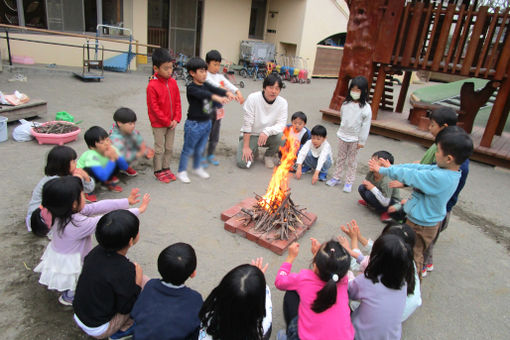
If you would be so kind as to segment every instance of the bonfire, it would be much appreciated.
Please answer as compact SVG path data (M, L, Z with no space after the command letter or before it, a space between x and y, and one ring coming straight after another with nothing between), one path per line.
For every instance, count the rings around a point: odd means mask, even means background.
M257 202L251 209L241 209L245 214L245 226L254 220L254 229L262 232L279 231L279 238L283 240L287 240L292 232L296 231L295 225L299 224L303 224L301 218L310 219L302 212L306 209L298 209L290 197L290 191L288 184L290 174L289 172L294 163L300 143L289 133L290 129L286 129L285 137L287 141L284 146L280 148L282 154L281 163L274 171L266 192L264 196L255 195Z

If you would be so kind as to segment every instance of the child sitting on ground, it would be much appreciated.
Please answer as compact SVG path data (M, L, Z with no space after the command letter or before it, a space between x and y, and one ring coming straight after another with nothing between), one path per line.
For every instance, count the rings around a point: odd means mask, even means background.
M129 249L139 241L139 220L135 214L126 210L116 210L105 215L98 221L95 235L99 244L85 257L82 271L79 278L73 305L75 322L87 335L100 339L110 337L110 339L121 339L133 332L133 322L129 314L148 278L143 275L142 268L137 264L130 261L126 256ZM150 196L146 194L139 209L141 212L145 210L150 200Z
M34 271L41 273L39 283L46 285L50 289L55 289L64 293L59 298L59 302L65 305L72 305L76 283L81 270L84 257L88 254L92 247L92 235L96 229L96 225L102 214L117 209L128 209L132 205L138 202L138 189L133 189L128 199L104 200L86 205L81 180L74 176L65 176L50 180L43 187L42 206L48 210L51 215L53 233L51 240L42 256L41 261ZM138 209L131 209L136 214L143 213L148 203L148 198L144 197L144 201Z
M127 170L129 165L124 158L119 154L117 149L111 145L111 141L107 132L102 128L98 126L93 126L85 132L84 138L89 150L83 153L80 157L77 163L77 167L85 170L90 176L94 178L100 183L106 186L111 191L122 192L123 188L116 184L120 181L115 175L119 170Z
M206 82L213 86L225 89L231 93L230 97L236 100L241 104L244 104L244 99L240 90L229 81L223 74L219 72L221 65L222 57L219 51L215 50L211 50L206 55L207 73ZM219 140L221 121L225 114L225 112L222 104L215 102L213 102L215 112L212 116L212 125L209 137L209 140L207 148L206 158L201 160L202 167L206 168L209 163L217 166L220 162L216 159L214 154Z
M369 169L375 173L380 173L413 188L412 197L404 204L404 210L407 215L406 224L412 227L417 235L416 242L413 252L417 268L423 268L424 253L437 234L440 222L446 217L446 206L456 189L461 175L459 171L460 166L471 154L473 150L473 142L468 134L461 135L443 132L437 142L436 165L409 164L391 165L388 161L382 160L383 167L377 160L369 159Z
M296 178L300 179L302 174L314 170L314 174L312 178L312 184L314 184L318 181L326 181L328 171L332 164L332 153L330 145L326 139L327 135L327 131L325 127L321 125L317 125L312 128L311 135L311 140L309 140L303 145L298 154L296 163L297 165Z
M137 172L131 167L131 163L137 159L143 156L149 159L154 156L154 150L147 147L139 131L135 129L135 124L137 120L137 117L134 111L128 108L123 107L116 110L113 116L114 123L110 132L110 138L113 146L118 150L120 155L125 159L129 166L125 171L121 169L121 172L129 176L136 176Z
M174 60L167 49L159 48L152 52L153 69L154 74L151 78L147 87L147 98L148 114L151 124L153 132L155 153L154 158L154 174L157 180L166 183L177 180L175 176L170 169L170 161L172 154L175 131L176 126L181 120L181 102L179 89L176 81L172 77Z
M333 240L321 244L316 240L311 238L311 250L313 257L313 270L304 269L297 273L291 273L292 265L299 252L299 243L294 243L290 245L287 258L278 271L275 281L276 288L280 290L286 290L283 307L287 330L278 332L277 340L284 339L294 340L299 339L354 339L354 330L351 321L347 295L348 281L347 274L350 263L350 256L338 242Z
M412 294L415 288L413 258L412 248L400 237L392 234L384 234L375 241L370 255L371 259L364 273L349 282L348 294L350 299L361 301L360 305L352 314L352 322L356 332L356 339L401 339L401 326L407 295Z
M157 263L162 279L152 279L148 281L136 302L131 312L131 317L135 320L134 338L138 340L164 338L179 339L198 339L200 322L198 315L203 303L202 296L197 292L185 286L184 282L189 278L195 278L197 261L194 249L186 243L176 243L161 251Z
M235 267L225 275L218 286L214 288L205 301L199 314L201 325L199 340L211 340L215 339L228 340L248 339L269 340L272 328L272 311L271 294L266 282L264 275L268 265L263 266L262 258L258 258L250 264L246 264Z
M91 194L86 194L94 191L95 183L93 179L82 169L76 168L76 164L77 154L73 148L66 146L54 146L47 155L47 161L44 170L45 176L41 179L33 190L32 197L28 205L26 220L26 225L28 230L39 236L45 236L48 232L51 225L51 217L46 209L41 209L42 195L42 190L45 183L54 178L65 176L75 176L81 179L85 194L86 201L97 201L95 195Z
M210 176L203 168L200 163L209 135L211 128L211 116L214 112L213 101L221 104L225 104L230 100L226 96L230 93L223 89L210 85L206 82L207 70L207 65L204 60L197 58L191 58L186 65L188 72L193 79L193 82L187 86L187 97L189 104L187 118L184 128L184 141L183 148L181 153L177 178L184 183L190 183L191 181L188 176L187 171L189 157L193 155L193 173L203 179L208 179Z
M362 199L358 201L359 204L373 208L383 222L390 221L392 217L400 210L401 206L400 201L401 201L399 189L390 187L391 179L378 173L374 173L369 171L361 185L358 187L358 191ZM394 159L392 154L386 151L377 151L372 155L371 159L381 162L383 160L389 161L390 164L394 164Z
M349 236L351 240L351 244L343 237L339 237L339 241L347 251L356 261L359 266L358 271L363 274L370 260L370 256L364 256L358 247L358 239L364 245L368 253L372 252L373 241L369 239L368 241L363 237L359 228L355 220L352 220L351 223L347 223L347 227L341 225L341 230ZM414 275L415 287L412 294L408 294L406 298L406 302L402 318L402 322L406 320L422 303L419 278L418 277L418 272L415 265L414 268ZM406 224L401 225L397 225L390 221L385 227L381 233L381 235L388 234L393 234L402 238L411 249L414 247L416 235L414 231Z

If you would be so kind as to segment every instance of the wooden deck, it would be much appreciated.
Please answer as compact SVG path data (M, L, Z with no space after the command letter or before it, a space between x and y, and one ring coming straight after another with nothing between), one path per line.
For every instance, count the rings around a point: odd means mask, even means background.
M414 142L429 147L433 142L432 136L426 131L419 130L416 126L411 124L408 119L408 114L404 113L403 114L381 110L379 110L377 120L372 120L370 132L374 134L380 135L399 140L404 140ZM474 126L471 134L474 144L474 151L471 159L485 163L510 169L510 133L503 132L502 136L494 136L491 148L481 147L480 142L485 128ZM339 124L340 120L339 112L331 109L320 110L323 114L323 120Z

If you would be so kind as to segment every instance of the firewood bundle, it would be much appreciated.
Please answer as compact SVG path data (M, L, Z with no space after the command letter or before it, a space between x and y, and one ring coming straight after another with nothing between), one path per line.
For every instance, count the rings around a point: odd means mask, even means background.
M33 126L34 131L38 133L51 134L64 134L69 133L75 131L79 129L79 127L71 123L57 122L54 122L46 124L39 126Z

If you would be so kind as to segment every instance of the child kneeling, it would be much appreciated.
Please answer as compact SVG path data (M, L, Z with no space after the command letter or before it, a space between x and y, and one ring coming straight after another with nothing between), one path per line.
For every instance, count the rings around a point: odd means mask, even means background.
M330 144L326 141L327 131L323 125L315 125L311 131L311 139L306 142L299 151L296 163L297 165L296 178L300 180L301 175L310 171L313 169L315 170L312 180L312 184L316 184L317 180L321 181L325 181L327 177L327 173L332 164L332 153Z
M117 210L104 215L98 222L96 229L96 238L99 244L85 257L82 271L79 277L73 304L75 321L83 331L94 338L101 339L109 337L118 339L133 332L133 321L129 315L145 283L149 279L143 276L142 268L137 264L130 261L126 256L128 250L139 241L139 219L131 212L124 210Z

